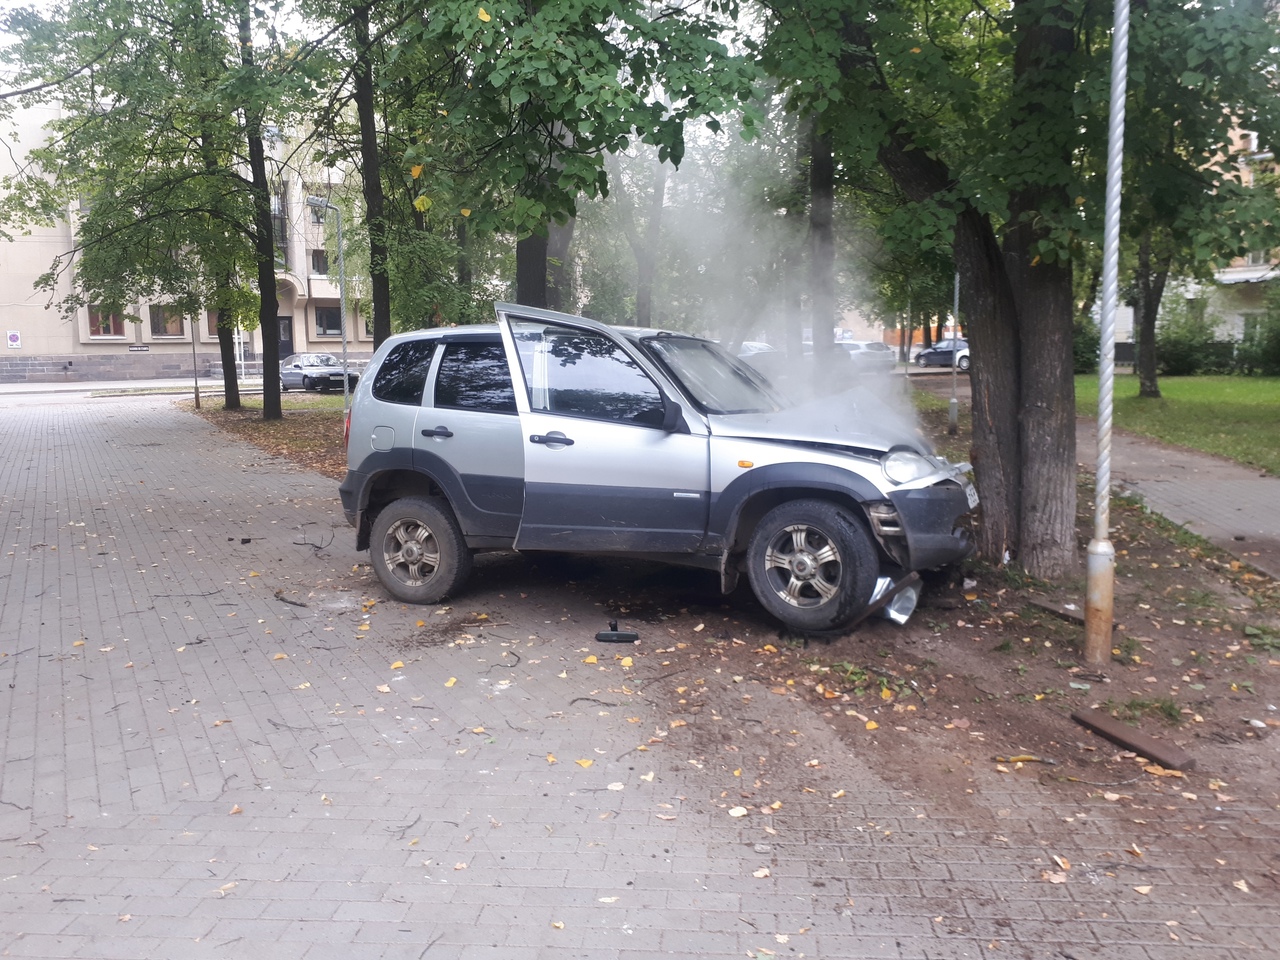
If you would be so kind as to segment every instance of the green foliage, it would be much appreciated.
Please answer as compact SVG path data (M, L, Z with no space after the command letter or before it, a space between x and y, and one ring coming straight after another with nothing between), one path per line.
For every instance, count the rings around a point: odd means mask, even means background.
M1270 376L1280 375L1280 290L1273 284L1268 284L1265 299L1266 313L1246 318L1243 335L1236 351L1236 363L1242 373L1259 373Z
M1213 346L1219 321L1203 310L1203 301L1190 301L1178 296L1167 299L1157 324L1156 339L1156 354L1160 373L1164 376L1186 376L1204 372L1220 372L1221 366ZM1230 358L1225 367L1230 369Z
M1073 352L1073 373L1077 375L1095 373L1098 367L1101 337L1099 327L1090 317L1077 317L1074 326L1072 346Z

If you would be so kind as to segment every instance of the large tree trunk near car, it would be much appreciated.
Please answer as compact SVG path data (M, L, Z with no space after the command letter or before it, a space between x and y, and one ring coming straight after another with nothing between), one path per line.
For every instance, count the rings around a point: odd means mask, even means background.
M535 232L516 242L516 298L518 303L526 306L544 308L548 307L547 286L547 260L548 238L546 234Z
M561 312L571 312L573 287L570 257L576 220L570 216L563 225L552 221L548 225L547 266L548 281L547 286L547 300L549 308Z
M1004 236L1004 255L1019 324L1021 524L1019 559L1024 568L1041 579L1059 579L1077 572L1079 562L1076 532L1076 459L1073 361L1074 305L1071 261L1066 258L1049 259L1038 252L1042 243L1051 239L1043 211L1068 211L1072 202L1064 186L1031 182L1011 192L1008 224ZM1014 143L1038 137L1039 115L1059 115L1070 108L1074 93L1071 72L1060 68L1074 49L1075 39L1068 11L1060 10L1057 20L1041 19L1042 6L1023 3L1032 15L1018 26L1014 68L1014 95L1021 107L1009 133ZM1046 151L1057 150L1052 159L1060 170L1071 169L1071 142L1041 145ZM1015 15L1027 16L1015 3Z

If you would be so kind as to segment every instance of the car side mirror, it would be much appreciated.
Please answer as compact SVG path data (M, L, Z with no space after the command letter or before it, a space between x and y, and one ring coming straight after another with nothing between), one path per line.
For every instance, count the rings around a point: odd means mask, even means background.
M662 394L663 410L662 430L667 433L688 432L688 428L683 419L680 405L666 395L665 390Z

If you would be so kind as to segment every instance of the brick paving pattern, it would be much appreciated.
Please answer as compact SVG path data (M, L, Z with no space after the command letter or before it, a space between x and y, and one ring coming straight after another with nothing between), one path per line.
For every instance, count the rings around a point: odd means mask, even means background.
M628 669L584 627L524 600L519 626L475 622L471 642L412 643L422 620L477 617L465 597L449 612L389 604L362 566L330 482L239 444L162 399L56 399L0 406L0 603L0 956L55 958L540 958L773 957L872 958L1060 957L1081 960L1237 959L1276 956L1279 813L1274 804L1152 808L1141 857L1124 854L1136 827L1084 785L1071 804L1013 778L978 773L973 796L915 797L907 769L894 784L843 747L822 718L793 698L766 697L757 683L708 672L703 709L685 714L645 692L662 670L652 655ZM781 806L731 818L737 770L775 790ZM1064 819L1072 824L1069 882L1046 883L1052 863Z

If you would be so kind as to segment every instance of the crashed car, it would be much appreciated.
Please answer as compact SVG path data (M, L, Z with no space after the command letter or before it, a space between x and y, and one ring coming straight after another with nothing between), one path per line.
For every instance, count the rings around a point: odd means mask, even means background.
M965 465L934 456L907 418L896 417L873 397L790 407L761 375L705 338L649 329L619 328L544 310L498 303L496 324L415 331L390 338L379 347L359 383L348 416L348 472L340 487L343 509L384 588L399 601L431 604L464 589L475 551L498 549L641 557L718 571L725 594L733 590L743 572L764 609L794 631L824 632L848 628L878 606L908 617L918 592L916 572L955 562L971 552L968 518L979 502Z

